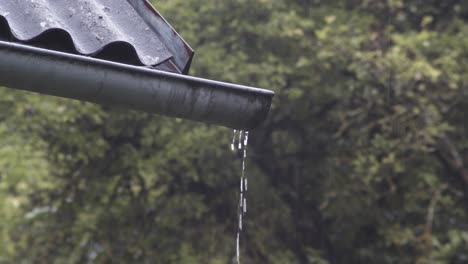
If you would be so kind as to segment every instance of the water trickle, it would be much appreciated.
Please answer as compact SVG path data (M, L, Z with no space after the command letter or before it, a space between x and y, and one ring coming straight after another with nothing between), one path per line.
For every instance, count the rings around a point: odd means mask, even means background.
M245 172L245 161L247 156L247 152L248 136L248 132L247 130L244 134L243 156L242 165L242 176L241 181L241 183L243 178L244 180ZM239 138L239 141L241 141L241 138Z
M248 187L248 181L245 175L246 162L247 154L247 149L249 132L240 130L238 137L237 135L238 130L234 130L233 136L231 144L231 150L235 152L236 151L236 142L237 143L237 148L238 150L242 151L242 167L240 181L239 204L238 206L239 218L236 243L236 255L237 263L240 264L240 237L243 227L243 218L247 211L247 199L246 194ZM238 142L235 141L237 137L238 138Z

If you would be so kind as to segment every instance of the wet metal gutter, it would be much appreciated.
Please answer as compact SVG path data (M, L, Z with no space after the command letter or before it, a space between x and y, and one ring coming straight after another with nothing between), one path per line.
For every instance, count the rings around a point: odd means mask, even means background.
M148 68L128 65L82 56L42 49L14 43L0 41L0 85L6 87L101 104L120 106L125 108L204 122L239 129L249 130L261 123L267 116L274 93L268 90L214 81L161 71Z

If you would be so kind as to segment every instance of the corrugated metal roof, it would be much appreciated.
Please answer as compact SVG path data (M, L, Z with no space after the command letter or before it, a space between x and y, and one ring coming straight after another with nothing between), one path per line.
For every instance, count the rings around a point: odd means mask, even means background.
M4 0L0 0L0 39L48 49L56 50L130 64L149 66L164 70L183 73L187 73L194 52L146 0Z

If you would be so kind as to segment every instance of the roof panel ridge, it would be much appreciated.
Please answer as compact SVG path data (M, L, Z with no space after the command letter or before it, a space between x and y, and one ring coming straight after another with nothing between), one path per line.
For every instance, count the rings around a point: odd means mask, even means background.
M106 28L111 32L116 32L116 41L123 41L128 43L132 43L141 63L148 66L155 66L166 60L170 59L172 55L160 40L154 34L147 34L149 29L146 25L144 21L126 0L117 1L113 0L96 0L91 1L97 14L99 14L97 18L92 20L94 24L94 28ZM151 50L158 51L159 56L155 56ZM146 35L145 39L141 38L142 33ZM96 38L102 37L97 33ZM101 26L96 20L103 23ZM124 13L126 14L118 17L118 15Z
M10 27L11 32L16 39L23 41L28 40L42 33L51 27L50 25L56 27L60 27L55 10L55 8L50 8L48 0L28 0L18 1L20 0L9 1L1 0L0 9L0 16L3 16L7 21ZM30 25L25 30L22 25L26 23ZM46 10L48 12L40 11L42 10Z
M38 47L74 53L89 56L95 56L102 52L109 54L109 46L116 57L120 57L119 61L135 65L140 64L147 66L166 66L158 68L170 71L187 73L194 52L190 47L151 5L148 0L4 0L0 0L0 16L4 18L8 25L8 34L14 35L11 41ZM115 49L116 46L127 47L119 43L128 44L133 49ZM68 44L66 49L60 48ZM123 51L127 54L118 54ZM135 64L135 59L140 62Z

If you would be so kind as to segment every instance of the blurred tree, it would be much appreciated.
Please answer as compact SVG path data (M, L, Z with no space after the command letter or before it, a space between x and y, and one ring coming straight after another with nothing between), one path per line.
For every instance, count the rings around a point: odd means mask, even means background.
M192 71L193 75L274 89L277 94L268 120L251 134L247 172L249 179L249 212L242 241L243 263L466 263L468 259L468 137L464 114L468 109L468 6L467 1L371 0L344 1L296 0L207 0L201 3L191 0L160 0L153 3L197 52ZM228 151L231 135L227 129L20 92L2 90L0 165L0 210L2 214L0 263L233 263L237 196L240 159Z

